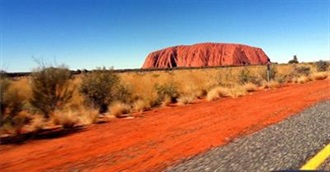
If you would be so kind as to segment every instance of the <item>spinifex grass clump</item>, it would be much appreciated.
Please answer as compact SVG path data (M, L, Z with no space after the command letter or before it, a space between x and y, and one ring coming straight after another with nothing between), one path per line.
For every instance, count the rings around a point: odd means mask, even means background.
M71 74L68 68L64 66L60 66L58 67L42 67L36 70L31 74L31 78L32 98L30 99L30 103L48 118L50 114L56 110L63 109L72 97L75 88L70 87L71 78Z
M176 103L179 95L177 90L177 86L173 83L166 83L162 85L160 85L156 84L155 87L158 97L159 103L163 103L164 105L168 105L170 103Z

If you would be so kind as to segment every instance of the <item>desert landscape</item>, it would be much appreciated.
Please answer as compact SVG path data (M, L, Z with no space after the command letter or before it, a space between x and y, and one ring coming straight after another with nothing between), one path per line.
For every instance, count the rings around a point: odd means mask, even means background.
M65 66L55 67L43 67L24 77L16 78L8 78L3 75L0 83L8 87L3 87L2 98L1 153L0 164L2 171L47 171L51 170L60 171L84 170L101 171L161 171L188 158L219 146L229 144L235 139L255 132L285 119L318 102L329 100L330 96L329 87L330 82L329 63L324 61L311 63L271 64L267 73L267 65L268 57L264 53L256 62L240 54L231 54L232 50L223 50L220 45L219 50L221 54L230 54L225 59L231 59L231 67L223 66L212 68L199 68L205 65L197 62L186 61L198 68L184 69L168 67L173 56L169 53L159 53L166 57L156 61L164 66L151 66L162 68L166 67L173 68L169 71L132 71L116 73L116 70L100 68L87 72L72 75ZM149 55L143 67L147 64L157 64L149 60L154 58ZM207 52L205 47L200 49L200 54ZM220 58L224 57L213 55L212 51L208 56ZM213 58L212 61L221 61ZM247 63L237 63L243 61ZM260 64L248 66L256 63ZM50 154L55 156L46 156Z
M215 0L156 0L94 1L90 0L78 1L57 0L41 1L12 0L0 1L0 172L30 171L35 172L89 171L108 172L190 172L311 171L330 171L330 107L329 0L299 1L271 0L265 1Z

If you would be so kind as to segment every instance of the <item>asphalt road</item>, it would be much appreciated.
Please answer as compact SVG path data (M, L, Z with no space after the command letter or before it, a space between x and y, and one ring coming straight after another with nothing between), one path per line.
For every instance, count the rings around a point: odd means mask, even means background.
M284 170L297 170L326 145L330 142L330 101L324 101L313 106L296 115L292 116L281 122L268 127L250 135L234 140L230 143L224 146L212 149L209 151L186 160L176 166L170 167L165 171L194 171L198 172L205 171L261 171ZM321 166L322 170L329 170L329 159Z

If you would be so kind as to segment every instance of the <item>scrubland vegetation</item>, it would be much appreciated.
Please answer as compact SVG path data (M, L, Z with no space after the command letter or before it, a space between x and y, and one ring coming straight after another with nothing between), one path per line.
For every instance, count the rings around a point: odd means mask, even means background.
M50 127L59 126L66 128L71 128L78 125L86 125L95 123L101 118L108 119L143 115L142 112L155 108L173 105L183 106L191 103L197 99L204 99L211 101L228 97L236 98L259 90L274 89L290 83L301 84L314 80L329 79L329 63L320 61L315 63L279 65L273 64L269 73L270 82L267 75L266 66L251 66L219 68L142 72L132 72L116 73L110 69L100 68L88 73L82 73L78 75L72 75L66 66L49 67L42 67L34 70L30 76L25 78L8 78L5 74L1 75L1 97L0 135L8 134L15 135L24 132L36 132Z

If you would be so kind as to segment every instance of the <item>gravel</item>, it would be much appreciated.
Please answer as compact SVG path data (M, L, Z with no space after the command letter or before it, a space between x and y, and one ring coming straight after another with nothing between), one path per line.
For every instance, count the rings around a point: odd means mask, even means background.
M281 122L261 130L255 133L235 140L229 144L221 147L214 148L209 151L186 160L177 166L169 167L164 171L187 171L191 172L212 171L261 171L284 170L297 170L327 144L330 143L330 101L324 101L313 106L294 116L292 116Z

